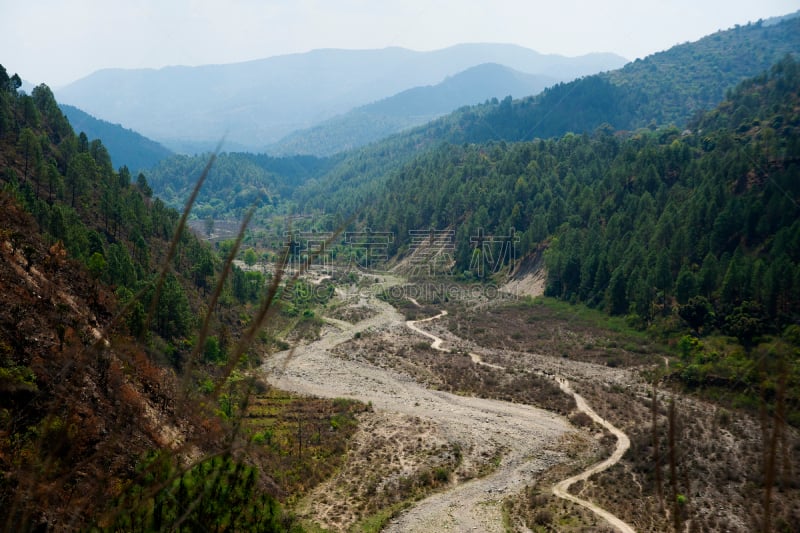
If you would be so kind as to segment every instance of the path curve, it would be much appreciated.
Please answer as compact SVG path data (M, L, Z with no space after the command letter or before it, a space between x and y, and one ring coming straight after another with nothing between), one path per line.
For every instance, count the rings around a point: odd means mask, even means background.
M603 471L619 462L630 446L630 440L626 434L598 415L588 404L583 397L574 391L567 380L560 377L555 377L562 391L573 396L576 402L577 408L585 413L612 433L617 438L617 445L611 456L604 460L593 465L584 471L571 477L559 482L553 486L553 492L556 496L570 501L586 508L605 520L618 530L624 533L634 533L635 531L632 527L617 517L596 504L573 495L568 492L569 487L577 481L586 480L593 475Z
M447 315L448 314L446 310L442 310L438 315L415 321L410 320L406 321L406 326L418 333L432 340L431 348L436 349L434 350L449 352L441 347L444 341L444 340L437 336L427 332L417 326L416 324L431 321Z
M567 379L559 376L555 376L556 381L563 392L574 397L578 410L587 414L590 418L610 431L617 438L617 445L611 456L601 462L597 463L580 473L561 481L554 485L552 490L555 495L584 507L606 521L622 533L635 533L634 529L622 520L598 505L573 495L568 492L569 487L577 481L586 480L593 475L603 471L618 463L631 445L629 438L626 434L598 415L589 405L584 398L572 389ZM450 352L442 347L443 339L419 328L417 324L433 320L448 314L445 309L439 315L416 321L407 321L406 325L413 330L433 340L431 347L439 351ZM497 369L504 370L502 366L483 362L478 354L470 352L470 356L475 363Z
M406 321L407 327L420 334L432 340L431 348L446 353L452 353L451 351L442 347L444 340L439 337L428 332L418 327L417 324L435 320L448 314L446 310L441 310L440 314L430 317L414 321L410 320ZM474 364L475 364L498 370L506 370L503 366L485 362L479 354L470 351L468 354ZM407 298L418 307L422 306L413 298Z

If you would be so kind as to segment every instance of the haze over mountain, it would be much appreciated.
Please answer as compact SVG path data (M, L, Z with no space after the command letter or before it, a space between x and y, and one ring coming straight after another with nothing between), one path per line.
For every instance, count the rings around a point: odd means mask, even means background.
M717 32L691 43L679 44L667 50L627 64L622 68L555 85L536 95L514 100L471 106L434 121L412 134L438 142L445 141L457 144L466 142L517 141L560 136L568 132L578 133L591 132L604 124L620 130L631 130L644 127L672 124L682 127L695 115L716 106L724 99L726 92L745 79L759 74L788 54L800 55L800 18L796 13L779 21L764 21Z
M611 54L591 54L574 58L540 53L514 45L500 44L465 44L429 52L418 52L401 48L373 50L318 50L235 64L129 70L113 69L99 71L57 91L59 101L76 106L99 118L131 128L174 149L188 151L212 147L226 134L226 147L258 152L295 130L309 127L350 110L411 88L439 83L446 77L483 63L497 63L519 71L565 80L618 67L625 63L625 58Z
M724 94L742 80L759 75L790 52L800 56L800 18L794 17L777 24L751 24L716 33L692 43L685 43L612 71L553 86L537 96L514 100L510 97L466 107L428 123L358 149L339 154L326 164L304 164L306 179L292 181L303 184L293 197L303 209L358 213L371 202L384 182L403 164L442 143L454 144L528 140L561 136L568 132L593 132L603 124L622 130L670 124L684 128L697 109L710 109L723 100ZM229 172L230 179L210 180L222 186L216 190L207 190L212 184L208 182L200 197L223 199L210 210L218 216L240 216L242 203L236 199L251 189L252 157L232 153L229 162L238 157L242 160L240 170ZM173 207L182 207L194 185L184 177L194 174L175 170L188 168L185 161L166 160L147 173L154 190ZM389 111L392 104L401 101L400 95L364 108ZM272 178L258 178L257 185L271 191L275 182ZM194 157L190 167L196 172L205 165L205 156ZM309 142L324 140L313 136L326 130L321 127L308 132ZM356 111L345 116L359 118ZM237 174L248 177L236 180Z
M556 76L527 74L495 63L485 63L468 69L448 78L436 85L411 88L392 96L352 110L347 113L325 121L309 129L295 131L277 143L267 148L269 152L278 155L301 154L328 155L375 141L404 129L423 124L463 106L479 103L489 99L508 96L519 97L536 94L559 81Z

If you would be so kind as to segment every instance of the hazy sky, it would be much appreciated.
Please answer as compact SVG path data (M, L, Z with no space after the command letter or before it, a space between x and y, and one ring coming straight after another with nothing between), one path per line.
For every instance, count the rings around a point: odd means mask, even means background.
M331 0L0 0L0 64L27 80L57 87L106 67L137 68L236 62L320 48L364 49L400 46L417 50L430 50L465 42L498 42L518 44L539 51L573 56L591 52L614 52L631 60L739 24L800 10L800 0Z

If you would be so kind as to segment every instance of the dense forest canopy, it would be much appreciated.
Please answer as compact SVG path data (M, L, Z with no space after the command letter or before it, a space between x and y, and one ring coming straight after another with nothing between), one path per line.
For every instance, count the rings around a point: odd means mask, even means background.
M394 171L386 183L368 196L373 202L358 213L366 226L396 232L395 251L408 244L408 231L422 228L457 229L456 265L459 272L469 268L472 251L469 237L482 228L488 234L506 235L512 227L520 235L519 252L523 256L547 247L548 294L601 307L615 314L634 314L648 321L674 297L680 305L699 295L730 311L747 301L757 301L769 319L786 324L800 314L800 223L797 155L800 151L800 117L797 112L799 79L797 62L788 56L765 74L739 86L725 103L693 124L694 132L668 127L620 135L607 126L592 133L532 142L444 145Z
M91 140L83 133L76 135L46 85L39 85L29 95L7 92L4 96L3 114L12 118L5 133L5 156L14 164L22 157L22 176L15 170L16 164L8 165L0 179L7 190L13 192L38 223L46 242L52 244L61 241L71 257L95 269L99 278L121 291L136 292L151 279L178 220L178 212L168 207L159 198L154 198L144 175L133 177L127 167L113 168L109 153L99 139ZM186 336L190 326L188 305L180 285L174 285L175 291L167 290L162 301L164 312L173 315L169 322L156 321L157 332L170 339ZM211 254L197 239L187 237L183 242L185 262L179 270L188 271L198 265L206 265L204 275L196 278L198 284L206 283L205 276L213 275L213 267L201 256ZM17 136L16 146L10 141Z
M336 159L322 159L310 156L273 157L263 154L227 153L220 154L210 172L193 210L193 216L200 218L241 218L246 210L254 205L266 216L281 203L289 204L294 190L310 180L324 173L334 165ZM210 154L199 156L177 155L163 160L148 172L148 181L157 195L173 208L181 209L194 186L197 178L205 166Z

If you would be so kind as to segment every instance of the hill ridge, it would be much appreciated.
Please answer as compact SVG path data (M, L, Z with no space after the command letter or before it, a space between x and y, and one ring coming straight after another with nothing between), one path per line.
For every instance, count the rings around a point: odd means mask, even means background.
M556 60L566 65L559 78L569 78L623 64L625 59L613 56L580 56L576 58L561 56L546 56L522 47L480 45L467 48L452 47L430 52L418 52L401 48L363 50L322 50L222 65L204 65L196 67L174 66L155 70L119 69L99 71L59 89L57 94L61 102L76 106L97 117L135 130L172 148L182 140L215 144L227 129L230 143L261 152L266 145L297 129L309 126L358 106L412 87L438 82L447 75L459 72L477 63L494 60L524 71L554 68ZM320 98L320 90L326 93Z

